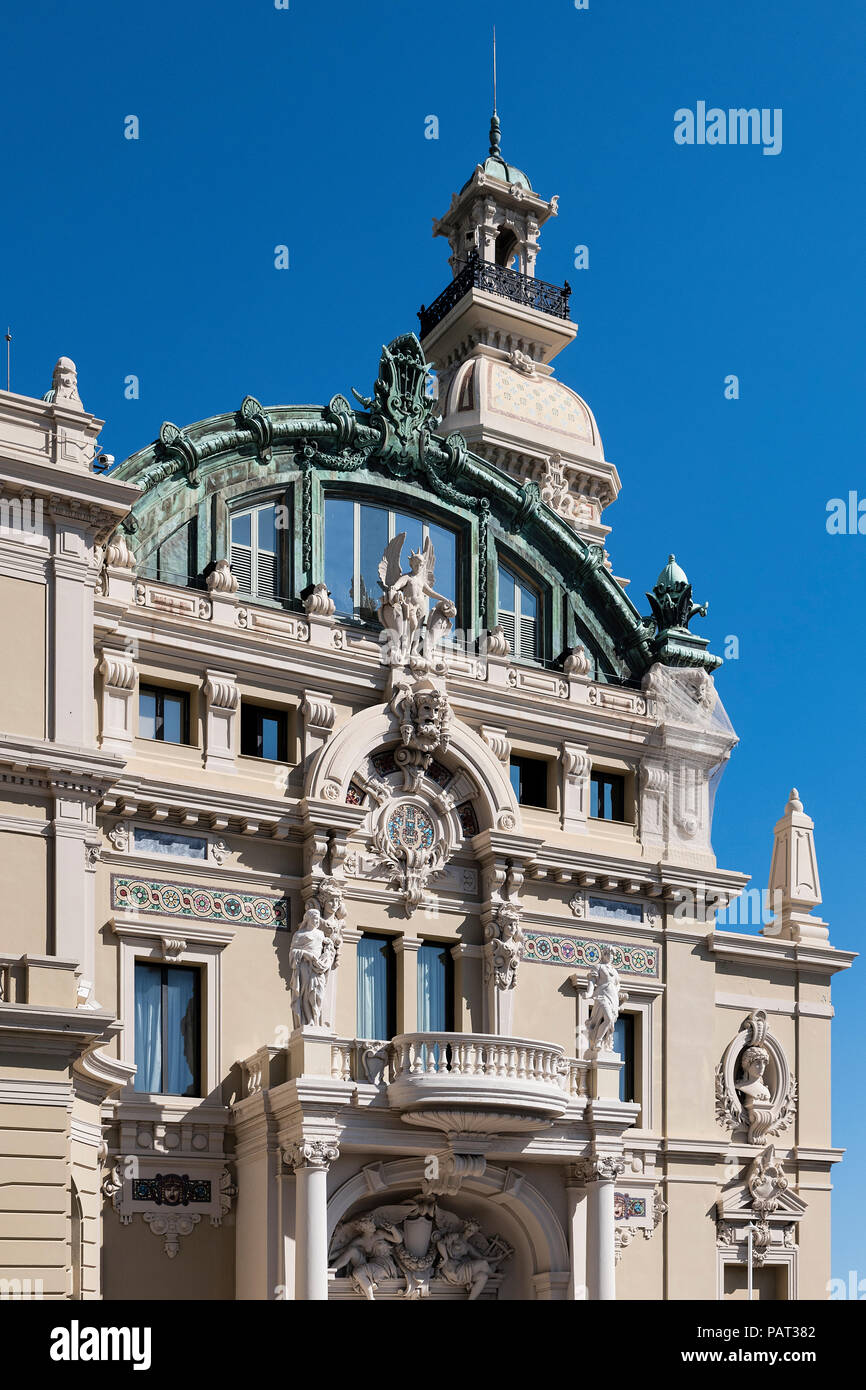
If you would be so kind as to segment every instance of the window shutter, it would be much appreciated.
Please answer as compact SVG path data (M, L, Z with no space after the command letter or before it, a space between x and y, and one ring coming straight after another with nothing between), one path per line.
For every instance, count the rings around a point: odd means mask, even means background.
M270 553L259 551L257 555L256 576L256 595L263 597L274 597L276 593L276 556Z
M512 613L500 611L498 615L499 624L502 628L508 641L512 654L517 654L516 650L515 635L515 615Z
M519 655L522 660L532 661L537 659L537 627L535 618L521 616L520 623L520 646Z
M249 547L232 543L231 548L231 564L232 570L238 582L239 590L246 594L252 594L252 553Z

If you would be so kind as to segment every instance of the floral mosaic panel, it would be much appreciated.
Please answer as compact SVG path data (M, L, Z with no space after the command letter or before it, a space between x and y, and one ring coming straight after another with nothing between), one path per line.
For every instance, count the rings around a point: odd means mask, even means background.
M570 967L590 967L599 963L603 944L611 944L614 968L626 973L640 976L659 977L659 955L657 947L643 944L604 943L594 940L556 933L551 933L525 928L524 960Z
M143 914L156 914L212 922L238 923L259 928L283 930L288 928L289 920L287 900L210 887L190 885L144 878L112 875L112 905L114 909L130 910Z

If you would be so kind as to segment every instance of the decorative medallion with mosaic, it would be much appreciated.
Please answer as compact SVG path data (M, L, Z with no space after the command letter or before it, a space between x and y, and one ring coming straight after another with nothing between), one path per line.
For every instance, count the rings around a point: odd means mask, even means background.
M500 363L491 362L488 366L489 374L489 408L498 413L592 442L592 429L588 413L576 396L560 383L547 378L531 378L523 376Z
M430 815L420 807L412 803L405 802L397 805L388 816L386 827L387 840L398 851L432 850L436 836L434 823Z
M525 928L524 960L573 968L594 966L600 962L603 944L610 944L612 951L612 963L617 970L633 975L655 977L659 974L659 949L652 945L608 943L556 933L551 933Z
M112 875L112 905L114 909L129 910L144 914L157 914L213 922L237 923L267 929L286 930L289 921L288 904L284 898L272 898L228 890L141 878Z

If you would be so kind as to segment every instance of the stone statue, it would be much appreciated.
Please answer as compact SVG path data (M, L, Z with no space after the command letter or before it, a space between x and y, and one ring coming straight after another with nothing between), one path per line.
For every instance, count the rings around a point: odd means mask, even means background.
M334 964L336 950L333 939L327 935L323 928L321 911L315 904L311 903L294 935L289 953L290 981L293 1020L296 1028L322 1025L324 994L328 974Z
M523 955L524 939L519 910L511 904L505 902L497 907L491 921L485 926L485 953L487 977L492 973L498 989L513 989L516 984L517 970Z
M67 357L61 356L53 369L52 388L42 396L45 402L65 405L68 408L83 411L84 407L79 394L77 384L77 371L75 363Z
M758 1046L750 1046L741 1054L740 1063L743 1069L742 1074L735 1081L736 1090L746 1097L746 1109L750 1109L750 1102L770 1103L771 1093L764 1080L764 1075L770 1060L769 1055L765 1048Z
M321 925L326 938L332 943L334 953L332 967L336 967L339 963L342 945L342 933L346 920L347 914L344 902L342 889L338 881L330 877L325 877L318 882L315 895L310 901L310 905L319 909L321 917Z
M377 615L390 638L389 664L396 666L412 665L424 667L434 660L436 648L452 625L457 609L451 600L434 590L435 554L429 535L420 552L410 552L408 573L402 573L401 555L406 532L401 532L388 543L378 569L380 585L384 593ZM437 600L433 613L429 614L429 599Z
M402 1244L402 1233L392 1225L378 1225L373 1215L360 1217L354 1224L354 1234L346 1245L332 1257L331 1263L336 1272L346 1267L356 1287L368 1301L374 1301L374 1292L380 1280L398 1278L398 1270L395 1263L393 1246ZM337 1232L342 1232L345 1228L340 1227Z
M612 949L608 944L602 948L600 963L589 970L588 975L586 998L592 1005L591 1012L586 1027L589 1049L593 1051L612 1049L614 1029L622 1003L628 996L626 991L621 988L619 972L612 966Z
M475 1242L480 1230L479 1224L471 1219L464 1222L461 1230L442 1233L435 1243L440 1256L440 1274L447 1282L467 1288L469 1301L478 1299L495 1267Z

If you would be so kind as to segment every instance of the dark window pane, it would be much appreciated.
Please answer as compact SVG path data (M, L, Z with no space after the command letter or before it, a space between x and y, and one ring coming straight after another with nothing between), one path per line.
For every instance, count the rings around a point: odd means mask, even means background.
M158 579L183 586L187 583L190 573L190 559L189 554L192 522L178 530L158 547Z
M624 807L625 778L616 774L595 773L591 773L591 800L590 813L592 817L621 822L625 820Z
M166 694L163 698L163 728L162 737L165 741L180 743L184 741L183 719L184 707L183 698Z
M634 1101L635 1051L634 1041L635 1027L634 1014L621 1014L615 1023L612 1050L620 1055L624 1064L619 1073L619 1100L626 1102Z
M244 513L232 517L231 526L231 543L249 547L252 543L251 532L251 513Z
M384 509L364 505L360 507L361 521L361 537L360 594L355 597L355 610L364 618L374 618L380 602L382 593L378 579L378 568L388 541L388 513Z
M157 715L156 695L152 692L141 690L139 697L139 735L143 738L155 739L157 735L156 731Z
M353 610L352 596L354 568L354 503L346 499L327 498L325 504L325 583L331 594L338 614L351 614Z
M511 760L510 769L511 781L520 803L530 807L547 808L547 764L544 760L527 757L516 757Z

